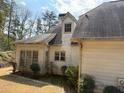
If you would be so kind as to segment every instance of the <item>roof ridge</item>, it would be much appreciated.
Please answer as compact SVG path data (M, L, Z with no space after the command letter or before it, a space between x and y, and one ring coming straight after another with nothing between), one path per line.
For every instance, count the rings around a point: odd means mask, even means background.
M124 0L118 0L114 1L109 1L109 3L112 3L124 1Z
M96 9L106 3L107 3L109 2L105 2L101 4L94 8L83 14L79 16L79 18L85 15L86 15L92 11Z

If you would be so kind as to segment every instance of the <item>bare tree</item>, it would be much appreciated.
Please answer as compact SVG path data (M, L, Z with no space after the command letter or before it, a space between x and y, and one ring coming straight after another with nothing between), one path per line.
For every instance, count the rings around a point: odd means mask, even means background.
M42 13L42 18L44 22L44 26L47 28L49 28L45 30L48 31L51 27L56 25L57 23L57 17L53 11L46 10L46 11Z
M37 28L36 34L43 32L42 29L43 31L42 22L41 18L38 17L37 20L36 25L37 23L36 30Z
M19 16L20 20L20 31L21 29L19 36L20 34L19 39L23 39L25 36L27 32L28 28L28 23L31 16L31 12L27 9L23 9L21 10L20 11L20 18Z
M21 39L25 38L28 33L29 35L29 31L31 31L31 27L32 27L34 23L31 21L31 13L28 9L21 7L16 7L12 22L11 33L13 37L14 35L15 39Z
M34 19L29 20L29 25L28 23L29 26L27 30L28 30L28 34L27 32L28 35L26 36L30 37L35 34L36 23L36 19L37 17L35 15Z

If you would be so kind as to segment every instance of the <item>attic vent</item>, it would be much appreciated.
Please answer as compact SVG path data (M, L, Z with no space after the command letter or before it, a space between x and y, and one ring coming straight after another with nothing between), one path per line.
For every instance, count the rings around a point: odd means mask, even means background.
M89 19L89 16L87 15L84 16L88 19Z

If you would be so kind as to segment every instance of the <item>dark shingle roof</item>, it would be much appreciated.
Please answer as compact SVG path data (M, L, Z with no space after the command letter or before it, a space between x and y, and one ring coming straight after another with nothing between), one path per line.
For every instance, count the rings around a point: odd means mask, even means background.
M95 38L124 38L124 1L120 0L122 1L119 1L104 3L96 8L92 10L81 16L80 17L77 23L77 25L73 34L73 38L92 38L90 39Z
M42 34L29 38L15 41L16 44L30 44L41 43L45 42L43 43L48 43L57 35L54 33L50 34Z
M62 36L61 32L62 34L61 27L62 26L58 25L54 27L53 27L47 32L43 34L38 35L30 38L19 40L15 41L16 44L27 44L40 43L45 42L43 43L56 44L61 44L62 43L61 36Z
M57 35L48 43L51 44L61 44L62 42L62 27L60 25L56 25L58 26L53 27L47 32L45 33L53 33Z
M65 13L61 14L59 14L59 17L65 16L67 14Z

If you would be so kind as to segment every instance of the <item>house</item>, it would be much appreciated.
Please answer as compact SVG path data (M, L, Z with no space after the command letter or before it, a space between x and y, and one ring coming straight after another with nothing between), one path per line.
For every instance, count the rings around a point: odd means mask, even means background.
M73 35L72 38L80 42L81 46L81 53L80 71L81 73L85 73L89 75L93 76L96 81L97 88L96 93L102 93L101 91L105 86L110 85L116 86L119 87L124 86L124 2L123 0L119 0L117 1L113 1L104 3L101 5L90 11L85 14L81 15L78 22Z
M50 71L51 69L49 69L50 67L52 68L52 72L55 74L62 74L61 67L64 66L78 66L80 57L79 53L80 49L78 44L75 44L75 42L71 42L71 38L73 33L74 32L77 21L74 16L67 12L67 13L59 15L59 23L57 26L53 27L47 32L43 34L37 35L39 36L32 37L27 39L19 40L15 42L16 46L16 60L18 64L18 69L21 71L26 71L30 72L30 65L34 62L38 63L40 66L41 70L41 74L43 74Z
M93 76L96 82L96 93L101 93L101 91L105 86L109 85L118 86L119 88L119 80L120 80L124 81L124 1L122 0L118 0L120 1L114 1L103 3L103 4L88 12L80 16L78 21L69 13L59 15L60 24L48 31L47 33L33 37L29 39L17 41L16 44L16 60L19 64L18 63L18 68L21 70L29 70L29 67L32 62L38 62L40 65L41 69L41 73L45 73L48 69L45 67L50 63L54 64L53 70L55 74L61 74L61 67L65 65L70 66L75 66L79 65L80 67L80 73L83 74L87 74Z

